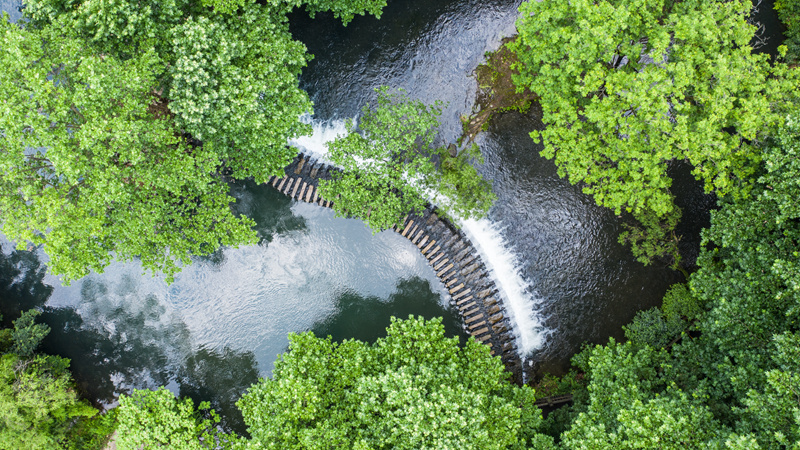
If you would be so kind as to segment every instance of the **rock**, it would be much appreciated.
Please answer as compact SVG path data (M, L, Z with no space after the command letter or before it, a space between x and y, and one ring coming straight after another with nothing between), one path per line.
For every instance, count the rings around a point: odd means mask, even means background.
M452 157L457 157L458 153L458 152L457 148L455 144L451 143L448 147L449 155Z

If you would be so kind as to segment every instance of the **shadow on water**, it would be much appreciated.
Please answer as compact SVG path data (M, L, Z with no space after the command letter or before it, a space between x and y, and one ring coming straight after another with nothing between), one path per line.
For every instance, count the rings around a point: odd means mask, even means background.
M259 373L254 353L228 349L194 348L188 328L176 313L171 313L153 294L140 299L136 295L135 280L123 279L110 291L106 284L90 279L84 280L81 287L81 302L76 308L56 308L45 306L54 288L44 283L45 268L34 251L16 251L6 254L0 251L0 309L6 327L24 311L36 307L44 312L36 321L47 324L51 330L38 350L69 358L71 371L82 395L97 406L112 406L120 393L130 393L132 389L153 389L163 385L180 395L191 397L196 403L208 399L221 414L223 427L244 434L245 427L235 403L248 387L257 381Z
M259 375L255 356L253 352L246 352L236 351L226 347L220 350L211 349L202 347L186 358L178 373L179 395L192 398L197 403L203 401L210 401L211 405L221 416L225 428L235 431L241 435L245 435L246 430L241 413L235 403L250 386L258 381Z
M19 317L23 311L34 308L40 308L46 303L53 291L53 287L45 284L43 280L46 273L46 267L40 261L35 252L14 250L9 255L3 252L2 244L0 244L0 314L2 314L2 327L10 327L13 321Z
M446 336L458 336L461 342L466 342L468 335L463 330L457 315L441 304L439 295L433 292L428 281L415 277L398 281L396 291L386 300L376 297L363 297L353 292L345 292L336 299L336 312L322 321L315 324L311 329L316 336L329 336L335 341L340 342L346 339L356 339L367 342L374 342L377 338L385 336L392 316L403 319L410 315L421 316L427 319L442 317Z
M410 315L421 316L427 319L435 317L443 317L446 336L459 336L461 343L466 342L468 335L463 331L458 316L440 303L440 296L432 291L429 282L420 278L415 277L398 281L395 292L385 300L378 297L363 297L351 291L345 292L338 296L335 302L336 311L324 320L314 325L311 330L317 337L330 336L335 342L353 338L367 342L373 342L378 338L386 335L386 329L390 324L390 317L406 318Z
M236 215L249 217L257 223L255 227L261 246L270 243L276 235L283 234L293 231L307 230L307 225L304 217L294 214L291 209L293 200L267 184L257 184L251 179L229 183L230 193L237 201L231 206Z

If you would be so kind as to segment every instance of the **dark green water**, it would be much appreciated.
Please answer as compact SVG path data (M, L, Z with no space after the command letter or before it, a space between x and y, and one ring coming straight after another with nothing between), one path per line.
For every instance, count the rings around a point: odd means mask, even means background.
M261 244L240 249L226 249L208 258L198 259L181 273L172 286L142 273L138 263L114 263L101 275L92 274L66 287L47 273L38 251L15 251L5 242L0 261L0 311L9 320L28 308L44 308L41 320L52 328L41 350L71 358L73 372L84 395L100 404L112 405L119 394L134 388L153 388L164 385L178 394L213 402L231 427L243 431L235 401L260 376L269 376L276 356L286 350L288 333L310 331L339 340L353 338L370 341L384 334L392 316L422 315L429 318L443 316L447 334L464 336L456 315L442 304L442 287L416 248L396 233L382 233L374 236L357 220L335 219L331 211L305 204L295 204L269 187L244 183L232 186L239 210L257 220Z
M457 317L446 307L443 288L414 246L389 231L373 236L358 220L335 219L330 211L305 204L295 204L268 187L239 182L231 187L239 211L256 219L261 242L255 246L221 251L186 268L171 286L144 273L136 263L114 263L101 275L91 275L67 287L46 273L38 252L16 252L4 241L0 264L0 306L6 319L29 307L44 307L43 320L53 328L43 350L72 358L73 370L84 394L102 404L112 404L117 395L134 387L168 386L174 392L213 402L235 429L241 426L233 403L258 376L269 376L275 356L286 349L288 333L309 330L338 339L355 338L371 340L382 334L392 315L443 316L449 333L462 335ZM493 181L499 199L484 227L474 230L497 262L501 277L508 278L508 295L521 297L530 328L518 331L537 339L527 361L540 370L563 371L582 342L605 342L609 336L621 336L621 328L638 310L658 304L667 287L681 278L663 266L642 267L617 241L622 221L558 177L552 163L538 156L540 148L531 141L527 132L541 125L534 107L529 115L504 114L478 139L487 162L480 170ZM299 12L291 18L292 31L316 56L300 80L316 104L315 125L333 127L356 114L364 103L374 98L373 88L383 84L407 89L416 99L446 101L439 142L455 141L461 129L459 115L469 113L477 90L471 73L486 52L497 48L502 37L512 34L518 2L493 0L391 0L381 20L357 17L347 28L325 13L312 20ZM705 196L683 167L673 168L675 193L687 219L681 224L687 255L697 251L699 229L707 224L711 199ZM2 8L11 11L19 4L3 0ZM309 147L321 143L311 138Z

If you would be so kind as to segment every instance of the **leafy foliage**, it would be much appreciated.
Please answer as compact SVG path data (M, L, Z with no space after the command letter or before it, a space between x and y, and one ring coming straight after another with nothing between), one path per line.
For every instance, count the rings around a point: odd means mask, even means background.
M196 410L191 399L178 400L172 393L162 387L156 391L144 390L136 390L129 396L120 396L118 416L119 420L117 446L122 450L163 447L178 450L232 448L237 439L236 435L229 435L219 432L216 426L220 419L207 402L201 402Z
M169 280L192 255L206 255L222 247L255 242L252 220L231 214L228 190L217 173L223 165L237 179L252 177L259 183L278 173L295 155L285 142L311 129L298 119L313 107L306 93L299 89L297 77L309 58L303 45L290 37L286 15L292 8L304 5L312 12L330 9L345 22L364 12L379 14L385 0L285 2L224 1L205 3L182 0L153 1L31 0L25 4L25 28L1 20L3 53L0 57L0 94L5 99L0 108L0 207L4 212L3 233L13 240L43 245L50 258L50 270L70 280L104 268L113 256L123 260L139 258L146 269L165 272Z
M419 101L409 99L403 91L391 92L386 87L378 88L378 99L374 107L365 106L359 120L359 134L350 123L350 133L329 143L330 159L343 170L335 173L332 180L323 180L320 184L321 197L335 200L334 207L338 214L360 217L374 230L379 231L400 223L403 216L410 212L423 210L429 198L434 199L446 215L463 218L476 218L486 215L495 197L488 182L481 177L470 163L470 158L482 162L477 147L473 147L454 158L449 157L446 148L431 149L441 113L440 104L426 105ZM437 166L432 158L437 155L442 162Z
M99 418L98 411L77 397L71 375L68 370L70 360L60 357L33 353L49 330L48 326L34 323L38 311L30 310L23 313L21 317L14 321L14 330L2 330L4 337L10 337L10 345L4 345L3 353L0 357L0 449L14 449L49 450L55 448L65 448L97 449L103 447L109 430L101 430L95 425ZM75 447L76 442L81 442L83 446Z
M518 90L527 88L539 95L546 129L531 133L533 138L544 142L543 156L554 159L561 176L566 176L574 184L581 184L585 193L593 195L597 203L610 208L618 214L625 210L642 223L644 232L656 236L648 239L640 233L624 235L623 239L644 247L636 252L641 260L676 251L667 231L678 222L666 166L672 160L686 160L694 166L693 174L704 183L706 191L739 197L747 193L746 179L755 172L762 157L754 145L784 120L778 108L788 102L796 74L780 64L771 65L766 54L753 54L749 45L756 28L747 22L752 3L748 0L722 1L617 0L581 1L532 1L522 4L517 27L520 37L510 45L519 60L515 80Z
M797 64L800 60L800 1L796 0L776 0L774 6L781 21L786 26L785 39L783 43L786 47L786 59L792 63Z
M50 331L47 325L34 323L36 316L42 313L36 310L29 310L22 313L21 317L13 321L14 328L10 335L13 342L10 351L23 358L32 356L34 351L38 347L42 340Z
M685 322L679 318L675 318L667 319L661 309L657 308L653 308L638 312L630 324L624 327L626 338L635 345L648 345L655 348L661 348L665 347L674 339L681 334L687 326Z
M533 404L533 391L527 387L516 388L505 381L506 375L499 359L490 357L487 347L471 339L460 349L456 338L445 338L440 320L426 321L413 317L408 320L393 320L386 337L371 345L359 341L349 340L337 344L309 333L290 335L290 350L277 363L272 379L264 379L252 387L239 403L253 439L250 448L337 448L372 449L464 448L487 449L516 448L527 440L546 443L546 438L534 433L541 419L540 412Z
M0 126L4 133L0 139L0 168L4 175L0 181L0 207L4 210L3 232L11 238L43 245L50 257L49 269L70 279L81 277L91 269L99 271L110 262L112 250L120 260L139 258L145 267L172 275L178 270L178 261L189 262L191 254L208 253L220 246L252 242L251 221L231 215L227 187L214 176L219 159L205 147L189 147L177 134L174 125L149 113L159 58L150 51L133 60L120 61L111 56L87 54L77 40L53 35L54 30L23 30L3 20L3 47L8 50L0 58L3 102Z
M0 417L0 447L5 448L32 449L48 449L57 448L62 440L66 439L73 419L94 416L98 411L79 400L73 389L71 377L67 369L69 361L53 356L35 356L30 359L21 359L16 355L9 353L0 357L0 407L1 412Z
M662 310L642 311L625 330L631 341L621 344L611 341L608 345L590 347L573 360L589 379L589 401L562 437L566 448L645 448L657 442L660 448L798 449L800 444L800 325L800 206L800 122L796 115L790 115L784 127L763 146L763 169L748 198L722 200L720 209L712 214L712 227L703 233L705 246L698 261L700 269L691 276L689 286L677 285L666 296ZM663 347L680 329L670 323L691 326L689 331L667 351Z

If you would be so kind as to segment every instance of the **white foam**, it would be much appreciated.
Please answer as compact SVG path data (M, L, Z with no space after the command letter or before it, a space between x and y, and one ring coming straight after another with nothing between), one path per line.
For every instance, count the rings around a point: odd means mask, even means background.
M503 299L517 342L519 354L523 359L543 346L547 331L535 312L541 299L531 293L531 287L521 274L519 260L503 237L500 224L486 219L477 220L468 219L457 221L468 236L489 271ZM317 159L330 164L328 149L326 144L340 136L348 135L346 121L339 119L324 121L317 120L305 114L300 120L313 126L313 134L289 141L289 144ZM432 203L446 205L449 201L436 192L425 189L427 195Z
M324 121L313 119L310 115L306 114L299 118L303 123L310 124L313 130L311 135L302 136L294 139L290 139L288 144L297 148L301 151L317 160L331 165L327 144L340 136L346 136L348 132L345 120L340 119L336 119Z
M503 237L500 224L487 219L475 220L469 219L461 222L461 226L480 255L495 282L498 289L503 297L506 308L517 342L519 354L524 359L542 346L546 337L545 327L537 316L536 311L541 299L531 293L531 285L521 276L519 260Z

